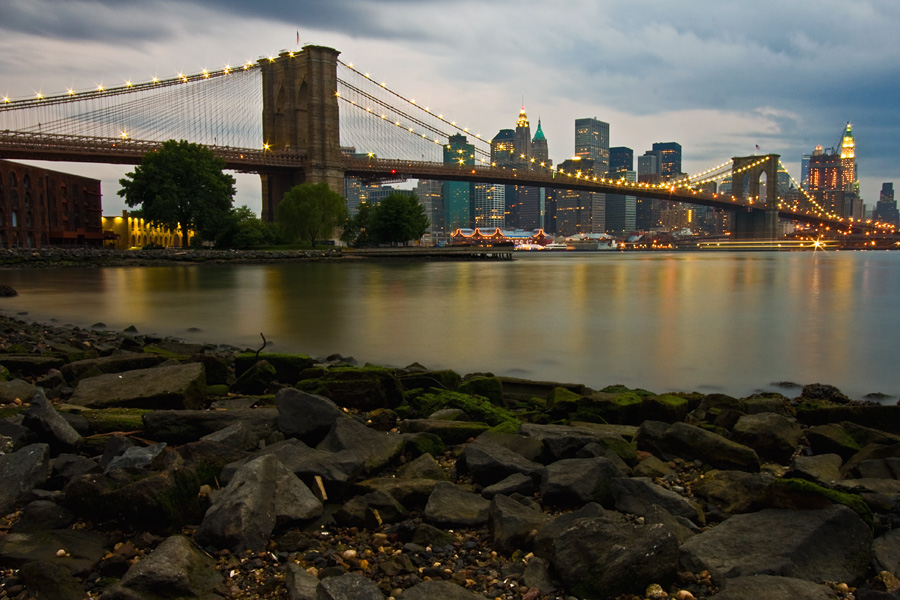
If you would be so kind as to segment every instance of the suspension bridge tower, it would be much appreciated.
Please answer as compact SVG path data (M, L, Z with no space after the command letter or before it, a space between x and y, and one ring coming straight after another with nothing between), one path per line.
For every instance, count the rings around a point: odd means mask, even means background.
M278 204L286 192L299 183L327 183L332 190L344 196L344 173L341 164L339 113L337 96L337 58L340 52L328 47L308 45L299 52L282 52L275 59L264 58L259 61L262 74L263 98L263 137L265 148L275 151L289 151L307 155L304 169L273 169L261 172L263 201L262 216L263 221L274 221Z
M778 238L778 214L777 177L780 155L771 154L763 156L734 157L732 169L732 194L737 197L741 196L746 188L748 197L752 200L759 198L760 190L760 179L762 174L766 174L766 195L764 211L755 211L751 212L738 210L735 213L733 235L737 238L774 239Z

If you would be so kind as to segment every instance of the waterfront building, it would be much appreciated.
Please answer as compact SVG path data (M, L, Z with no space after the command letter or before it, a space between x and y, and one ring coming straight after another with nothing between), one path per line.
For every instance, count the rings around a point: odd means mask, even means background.
M894 195L893 182L886 182L882 184L879 200L873 213L874 220L884 223L892 224L896 226L900 226L900 212L898 210Z
M448 181L443 183L444 225L446 230L451 230L461 227L467 227L473 222L472 189L472 184L468 182ZM448 137L448 143L443 150L443 160L444 164L475 165L475 151L474 144L468 143L466 135L457 134Z
M554 193L555 203L555 231L556 235L569 236L576 234L605 233L606 226L605 222L606 194L586 191L556 189ZM595 162L588 158L575 157L560 163L559 170L563 173L568 173L585 177L599 176L595 169Z
M473 200L474 212L474 222L476 228L505 228L505 212L506 208L505 193L507 186L499 184L481 183L475 183Z
M598 177L606 173L609 169L610 152L609 141L609 124L594 118L575 119L575 156L593 161L594 170Z
M101 181L93 179L0 159L0 247L7 248L17 247L38 248L49 246L101 246L103 242L103 231L101 219Z
M660 212L662 208L663 201L655 199L636 197L636 228L641 231L655 231L661 228ZM659 155L651 150L647 150L642 156L638 157L637 181L641 183L655 184L661 182Z
M445 214L443 198L443 187L442 182L434 180L426 180L420 179L417 184L416 191L417 198L422 205L429 220L428 234L430 235L432 242L437 242L446 239Z
M174 229L152 223L124 209L121 216L105 216L101 218L104 237L103 246L120 250L126 250L130 248L147 246L165 248L180 248L182 244L182 231L180 226ZM188 240L194 237L194 231L188 230Z
M809 192L812 196L816 205L838 216L845 216L845 191L843 185L844 178L843 171L843 163L839 153L827 152L818 147L810 158L809 169Z
M635 196L623 194L607 194L605 196L605 231L610 234L621 236L634 231L636 227L636 214L637 200ZM632 182L636 182L636 173L631 170L618 173L621 179Z
M491 165L497 167L515 167L517 162L515 145L516 137L515 131L511 129L501 129L494 137L491 142Z

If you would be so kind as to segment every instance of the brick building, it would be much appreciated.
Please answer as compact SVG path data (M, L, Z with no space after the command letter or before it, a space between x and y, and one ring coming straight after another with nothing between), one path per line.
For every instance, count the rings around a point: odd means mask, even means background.
M104 236L101 221L101 181L8 161L0 160L0 248L19 247L39 248L46 246L102 246Z

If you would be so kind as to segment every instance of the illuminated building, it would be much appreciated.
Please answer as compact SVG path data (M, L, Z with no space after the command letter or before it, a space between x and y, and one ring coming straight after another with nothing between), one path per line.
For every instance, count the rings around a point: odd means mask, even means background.
M553 191L553 195L555 202L555 231L556 235L570 236L576 234L605 233L605 213L606 195L602 193L574 190L566 190L558 189ZM577 157L562 162L559 166L561 172L584 177L591 177L596 174L594 162L590 159Z
M682 174L682 149L681 145L675 142L653 143L652 150L659 158L659 171L662 181L668 181L679 178Z
M476 228L505 228L505 212L506 208L505 191L506 186L498 184L482 183L475 183L473 196L474 222Z
M544 133L543 134L540 118L531 145L532 157L538 166L543 162L545 166L549 167L552 163L549 158L549 154L548 143Z
M101 181L7 161L0 161L0 248L20 247L37 248L48 246L100 246L103 242L103 232L101 220Z
M517 158L522 164L526 165L530 162L532 155L532 143L530 131L530 125L528 121L524 106L522 106L516 123L515 136L515 151Z
M632 195L606 193L605 202L605 232L611 234L623 235L632 232L636 229L636 216L637 198ZM636 173L632 170L618 172L621 178L631 182L636 182Z
M599 177L609 171L609 124L594 118L581 118L575 120L575 157L592 160L594 165L594 170Z
M843 186L843 163L838 153L821 151L820 146L810 158L809 169L809 192L813 197L818 205L840 217L845 216L845 192Z
M501 129L491 142L491 162L492 166L501 167L512 167L516 166L515 131L511 129Z
M660 213L662 201L654 199L638 197L636 201L636 228L641 231L650 231L659 229L661 225ZM642 156L638 157L638 164L637 179L641 183L657 184L661 181L659 155L651 150L647 150Z
M845 191L858 193L859 187L859 183L856 176L855 149L855 143L851 129L851 124L848 122L842 138L840 155L843 172L843 187Z
M900 216L894 196L893 182L886 182L882 184L879 200L873 213L873 218L877 221L884 223L892 224L896 226L900 226Z
M422 204L429 219L429 225L428 232L431 236L433 242L445 239L446 235L445 222L445 214L443 196L443 189L442 182L433 180L423 180L419 179L416 189L416 194L421 205Z
M123 250L135 247L151 246L164 248L181 247L182 243L182 235L180 227L173 229L151 223L140 217L134 216L126 210L122 210L122 217L102 217L102 228L105 236L104 245L108 247ZM189 240L193 237L194 232L189 230L188 234Z
M444 225L446 230L451 230L461 227L468 227L472 222L472 184L467 182L447 181L443 185L444 215ZM443 160L444 164L475 165L475 150L474 145L467 142L466 136L459 134L448 137L448 143L443 150Z
M620 178L616 176L630 171L634 171L633 149L626 147L611 147L610 152L609 166L608 173L613 178Z

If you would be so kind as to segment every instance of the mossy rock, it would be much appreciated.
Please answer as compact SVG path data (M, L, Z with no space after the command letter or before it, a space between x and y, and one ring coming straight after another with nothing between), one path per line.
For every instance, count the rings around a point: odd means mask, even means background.
M445 444L439 436L425 432L409 434L406 440L406 452L414 457L424 454L429 454L434 457L440 456L445 452L446 448Z
M583 396L563 387L554 387L548 395L546 402L547 408L553 415L560 417L572 413L577 410Z
M672 423L684 420L691 408L690 401L686 398L671 394L658 395L645 397L641 407L642 420L652 420Z
M615 392L599 392L583 398L578 407L577 414L569 417L573 420L579 420L591 422L617 424L638 424L643 421L642 406L647 396L636 391L628 390Z
M441 391L419 395L415 401L410 403L411 408L416 416L424 418L442 408L457 408L465 412L471 419L485 423L493 427L505 422L515 423L517 429L522 423L508 411L491 403L487 398L467 394L460 392Z
M65 412L72 412L85 418L90 424L95 433L139 431L144 430L143 415L153 412L151 409L129 408L89 409L83 410L68 410L65 406L61 408Z
M611 385L600 390L600 392L608 394L616 394L633 393L642 396L654 396L655 394L646 390L638 388L632 389L622 385Z
M256 362L248 369L242 373L231 387L232 392L241 394L258 395L265 393L269 386L276 378L276 368L264 359Z
M363 367L341 366L330 368L319 378L299 381L297 388L310 393L321 395L330 399L340 406L368 411L378 408L394 408L400 405L404 400L399 381L391 370L381 367L369 365Z
M504 421L495 426L491 427L492 428L488 431L502 433L517 434L521 427L521 422L517 420L507 420L509 421Z
M176 352L153 345L148 345L143 347L143 352L150 354L153 354L167 360L176 360L180 362L188 360L190 356Z
M820 509L832 504L841 504L853 510L872 528L874 520L872 511L863 499L858 495L830 489L804 479L794 478L781 478L773 481L766 489L760 501L762 505L774 508L786 508L794 510Z
M9 381L10 376L10 372L5 366L1 365L0 366L0 382L4 382Z
M461 376L453 370L437 370L435 371L426 371L410 373L400 376L399 379L401 385L406 392L418 388L426 390L433 388L454 391L458 389L462 380Z
M458 391L465 394L475 395L484 397L494 404L499 406L503 405L503 388L502 383L499 378L491 376L474 376L462 382L459 386Z
M226 396L230 391L230 386L223 384L219 384L217 385L211 385L207 386L207 392L209 396Z
M19 414L24 411L26 407L22 406L4 406L0 408L0 419L4 419L15 416Z
M277 380L283 383L294 383L302 378L301 374L307 369L313 367L315 361L307 355L280 353L263 353L258 356L258 360L265 360L274 367ZM244 353L236 356L234 364L235 368L235 375L238 377L250 368L257 362L257 355L253 353Z

